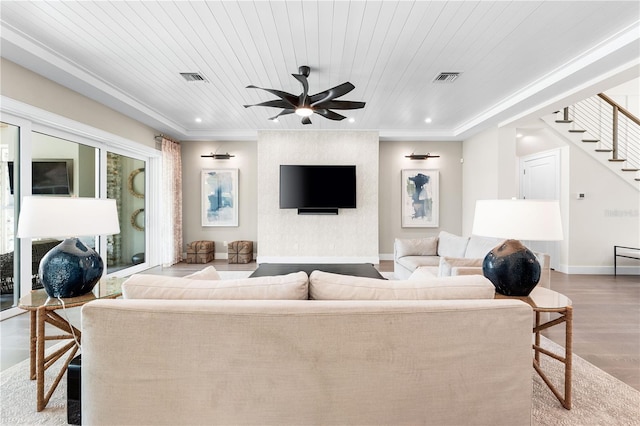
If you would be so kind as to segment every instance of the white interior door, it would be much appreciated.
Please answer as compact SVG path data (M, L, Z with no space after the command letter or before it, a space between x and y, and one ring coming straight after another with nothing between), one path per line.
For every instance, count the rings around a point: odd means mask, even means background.
M560 194L560 150L553 150L521 157L520 161L520 197L526 199L548 199L559 200ZM560 242L533 241L523 241L524 244L532 250L550 254L550 267L556 269L558 265Z

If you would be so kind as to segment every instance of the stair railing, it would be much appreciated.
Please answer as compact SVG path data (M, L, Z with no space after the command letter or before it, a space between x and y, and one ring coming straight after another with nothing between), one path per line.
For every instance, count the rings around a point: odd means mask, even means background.
M611 153L610 161L622 162L626 161L628 169L640 169L640 119L606 95L601 93L596 96L586 99L564 109L563 114L563 120L572 120L576 127L585 130L590 136L598 139L583 139L583 142L599 143L599 147L596 151Z

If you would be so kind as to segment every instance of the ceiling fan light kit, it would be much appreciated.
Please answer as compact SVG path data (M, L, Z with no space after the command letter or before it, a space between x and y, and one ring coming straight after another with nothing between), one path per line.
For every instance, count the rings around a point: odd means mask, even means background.
M312 123L309 117L314 113L336 122L348 118L331 110L347 110L364 108L365 102L356 101L336 100L338 98L348 93L356 87L348 81L325 91L312 95L308 94L308 78L310 71L309 66L300 66L297 74L291 74L302 84L303 92L298 96L278 90L259 87L252 85L247 86L247 88L261 89L270 93L280 98L256 104L248 105L244 105L245 108L256 106L261 106L277 108L281 108L283 110L275 116L269 118L269 120L275 121L281 116L295 113L302 118L301 123L306 125Z
M304 117L308 117L312 115L313 114L313 110L310 108L302 107L295 109L295 113L299 116Z

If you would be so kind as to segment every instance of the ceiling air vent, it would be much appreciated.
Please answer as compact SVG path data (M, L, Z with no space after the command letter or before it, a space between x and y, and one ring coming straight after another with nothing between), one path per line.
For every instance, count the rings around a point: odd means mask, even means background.
M433 81L435 83L451 83L455 81L459 76L462 73L458 72L442 72L436 76Z
M179 74L188 82L208 82L208 81L202 74L195 72L188 72Z

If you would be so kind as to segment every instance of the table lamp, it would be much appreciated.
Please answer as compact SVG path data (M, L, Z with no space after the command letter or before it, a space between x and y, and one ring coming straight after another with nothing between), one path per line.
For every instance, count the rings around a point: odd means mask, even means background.
M64 298L75 297L90 292L101 277L104 269L104 262L96 251L82 243L77 237L116 234L120 232L116 201L111 199L54 197L38 196L25 196L22 201L19 217L17 238L65 238L60 244L49 251L40 261L38 275L49 297Z
M558 200L551 200L508 199L510 200L477 200L476 205L472 233L476 235L508 239L487 253L483 261L483 273L494 285L498 293L509 296L528 296L540 279L541 269L540 265L534 254L518 240L542 241L557 241L563 239L560 211Z

